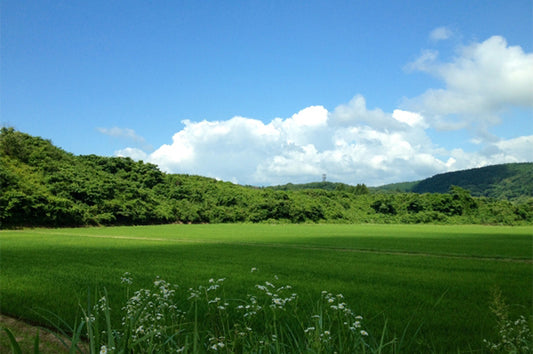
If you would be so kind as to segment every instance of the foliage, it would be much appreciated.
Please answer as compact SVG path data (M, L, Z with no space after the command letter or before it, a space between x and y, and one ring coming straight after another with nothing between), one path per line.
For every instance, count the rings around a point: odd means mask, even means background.
M358 184L355 186L348 185L343 183L339 183L329 182L324 181L322 182L314 182L302 184L294 184L290 183L283 185L268 187L270 189L288 191L297 191L313 189L320 189L330 191L344 191L349 193L353 193L357 195L365 194L369 193L369 189L363 184Z
M1 128L0 136L0 228L33 226L136 225L146 224L183 223L284 222L289 223L321 222L348 223L450 223L523 224L533 222L533 197L528 199L525 190L508 189L508 195L515 197L515 202L472 196L465 187L452 186L443 193L388 193L372 192L363 184L352 186L340 183L324 182L263 188L246 187L205 177L163 173L155 165L121 157L75 156L56 147L49 141L22 133L10 128ZM528 181L503 171L502 176L514 176L528 189ZM525 165L509 165L508 170L529 168Z
M446 193L453 186L457 186L470 191L473 196L480 197L484 197L514 201L518 200L522 201L533 198L533 163L510 163L483 167L439 174L434 176L420 181L391 184L375 188L372 190L395 192L436 193Z

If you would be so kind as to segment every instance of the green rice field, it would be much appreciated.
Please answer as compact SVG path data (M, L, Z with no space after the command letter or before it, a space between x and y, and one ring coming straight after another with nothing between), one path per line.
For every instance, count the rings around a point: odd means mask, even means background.
M508 305L511 317L524 315L530 322L533 314L533 227L404 225L240 224L205 225L177 225L60 229L26 229L0 232L0 313L35 323L44 323L40 314L49 310L71 323L80 315L78 310L92 290L106 288L112 301L124 300L124 286L120 284L121 276L128 271L133 278L132 288L148 287L158 276L185 289L207 283L210 278L225 278L224 291L229 298L244 298L253 286L268 280L290 285L298 295L301 306L312 306L323 290L342 295L353 310L364 317L366 326L371 335L380 337L386 322L387 338L409 337L408 352L482 352L484 338L491 339L496 335L495 319L489 308L494 290L500 289Z

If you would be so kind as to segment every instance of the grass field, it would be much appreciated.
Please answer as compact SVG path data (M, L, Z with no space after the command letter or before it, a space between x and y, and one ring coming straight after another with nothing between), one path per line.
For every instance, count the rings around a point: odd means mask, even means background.
M533 304L533 231L531 227L402 225L277 225L226 224L222 225L175 225L127 227L61 229L31 229L0 232L0 279L1 313L34 322L43 321L35 311L50 310L68 321L74 321L79 314L79 304L86 301L88 290L107 288L111 299L124 299L124 289L119 279L127 271L134 277L133 288L147 287L157 276L186 288L205 284L209 278L225 277L225 291L229 297L244 298L254 285L278 277L278 283L291 284L301 298L302 306L311 306L323 290L342 294L352 309L365 317L367 327L372 334L379 337L386 321L390 336L401 336L405 329L412 341L409 351L465 351L483 349L483 338L491 339L495 334L495 321L489 309L492 290L499 288L510 307L511 317L521 314L531 319ZM258 268L257 272L249 272L252 267Z

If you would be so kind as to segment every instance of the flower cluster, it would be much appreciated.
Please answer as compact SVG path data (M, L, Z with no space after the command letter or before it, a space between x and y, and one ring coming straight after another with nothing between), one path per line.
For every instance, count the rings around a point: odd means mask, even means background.
M177 302L175 297L178 286L169 283L164 280L157 277L153 283L152 289L141 289L134 292L133 296L127 299L126 303L122 308L123 313L122 322L122 327L130 329L130 340L138 345L144 344L154 347L163 346L166 339L172 332L174 327L182 321L185 316L185 312L177 307ZM129 285L133 283L126 273L122 279L122 283ZM120 338L125 334L119 332L115 335Z
M527 320L522 316L515 320L509 319L509 310L500 290L494 290L492 303L490 309L496 317L498 333L498 341L493 342L485 339L483 341L488 349L492 352L519 353L531 353L533 341L533 336Z
M308 338L308 349L313 352L327 352L334 351L334 346L340 344L342 351L351 351L367 350L368 346L364 338L368 336L368 332L362 328L362 323L363 317L355 314L344 300L344 296L340 294L335 295L327 291L322 291L321 296L321 300L315 314L310 316L311 322L305 329L304 332Z
M186 290L157 277L150 288L137 290L128 297L122 308L121 326L117 328L110 327L110 308L107 293L99 299L85 319L90 340L95 340L95 348L101 348L101 352L112 353L116 351L138 352L278 352L284 348L306 348L313 352L329 352L355 349L357 345L365 342L360 339L368 334L361 328L362 317L354 315L341 294L334 295L326 291L322 293L320 310L311 317L311 323L306 327L303 322L309 322L309 315L303 315L297 305L298 296L290 285L277 286L278 277L274 276L274 280L256 284L244 299L229 299L225 297L224 286L225 278L211 278L205 284ZM125 272L120 281L127 286L127 295L132 282L131 274ZM97 331L98 325L104 319L108 326L105 331ZM343 341L345 347L337 347ZM252 272L258 271L254 266Z
M297 298L297 294L293 292L292 293L284 295L293 288L289 285L282 286L277 288L273 283L265 280L264 285L259 284L255 286L259 290L268 297L270 298L270 302L269 306L274 309L284 309L287 303L294 302Z
M223 350L226 346L225 342L225 338L226 337L222 336L217 338L215 337L210 337L209 340L209 345L208 350L212 351L216 351Z
M527 321L524 316L520 316L519 318L513 321L513 320L506 319L500 323L498 332L499 340L496 342L489 341L484 338L484 343L491 352L522 353L530 353L533 337Z

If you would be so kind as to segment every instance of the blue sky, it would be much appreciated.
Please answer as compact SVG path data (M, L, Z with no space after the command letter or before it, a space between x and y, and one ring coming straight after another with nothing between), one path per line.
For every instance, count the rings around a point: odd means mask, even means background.
M86 1L5 1L0 2L1 20L0 124L52 140L55 144L72 153L130 157L156 163L167 172L197 174L245 184L264 185L318 181L326 173L328 180L372 185L420 179L442 172L506 162L533 161L533 10L531 1Z

